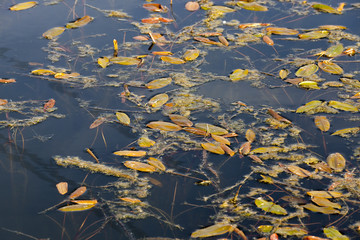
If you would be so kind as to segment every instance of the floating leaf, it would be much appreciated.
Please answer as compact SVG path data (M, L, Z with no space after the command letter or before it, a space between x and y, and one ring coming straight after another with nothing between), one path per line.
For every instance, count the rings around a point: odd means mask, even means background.
M45 103L43 107L45 111L54 107L56 102L54 99L51 99L49 100Z
M66 182L58 182L60 183L56 184L56 187L59 193L62 195L66 194L68 191L68 183Z
M339 153L331 153L327 158L327 162L328 164L334 171L339 172L343 171L345 167L346 163L346 161L344 157Z
M266 233L270 233L272 231L273 227L272 225L261 225L257 227L257 229L259 232Z
M200 42L213 45L220 45L221 43L213 41L207 38L203 37L194 37L194 39Z
M324 116L316 116L314 120L315 124L321 131L325 132L329 130L330 128L330 123L326 117Z
M166 103L169 100L169 96L165 93L160 94L156 95L150 99L148 103L151 107L155 108L160 107Z
M94 205L98 203L98 201L96 200L71 200L72 203L80 204L84 204L89 205L89 204Z
M310 191L306 193L312 197L316 197L331 198L338 198L343 196L344 195L340 192L330 191Z
M229 42L227 40L224 36L218 36L219 41L225 46L229 46Z
M242 155L248 155L250 153L251 147L251 141L250 143L249 141L244 143L240 146L239 151L239 153Z
M298 35L300 39L318 39L326 37L330 34L329 33L327 30L315 30L317 31L312 31L302 34L300 34Z
M341 129L336 131L332 134L330 135L338 135L344 137L350 134L355 134L359 132L360 131L360 127L352 127L354 128L349 128Z
M229 145L231 144L229 140L222 136L218 136L218 135L211 134L211 137L216 141L220 143L227 144L225 145Z
M259 147L261 148L257 148L251 151L251 154L262 153L267 153L278 152L283 150L283 148L279 147Z
M330 207L334 208L341 209L341 205L337 203L334 203L329 200L327 198L319 197L315 197L317 196L313 197L312 196L311 200L318 205L324 207Z
M267 44L271 46L275 45L274 44L274 42L269 36L265 35L264 37L263 35L263 41Z
M286 167L288 168L287 169L294 174L301 177L312 177L312 174L308 171L302 168L295 165L290 165Z
M237 2L237 5L242 8L247 10L256 11L268 11L268 8L264 6L258 4L254 2L244 2L241 1Z
M150 157L147 161L149 165L150 165L161 171L166 171L166 167L164 165L160 160L156 159L157 158Z
M143 8L144 8L150 11L155 12L165 12L167 11L166 7L162 6L161 4L155 3L145 3L144 5L143 3Z
M70 28L70 29L82 27L86 25L94 19L93 17L86 15L84 17L80 18L73 22L69 22L71 23L66 24L66 28Z
M201 143L201 146L206 150L213 153L218 154L223 154L226 152L221 148L220 144L210 143Z
M82 195L86 192L87 188L84 186L80 186L82 187L77 188L75 191L70 194L69 199L74 199Z
M309 112L309 111L314 109L320 106L323 102L318 100L315 100L311 101L307 103L303 106L301 106L296 110L296 114L297 113Z
M124 150L119 150L121 151L116 151L112 153L119 156L136 157L142 157L146 155L146 151L140 151Z
M57 36L61 35L65 30L67 28L61 27L53 27L42 34L43 37L50 40L51 39L52 39Z
M339 44L332 46L327 49L324 54L326 56L332 58L338 56L343 52L344 48L342 44Z
M189 11L197 11L199 8L200 7L198 3L196 2L194 2L190 1L185 4L185 9Z
M238 27L242 29L248 28L251 27L249 28L254 28L259 27L272 25L268 23L247 23L245 24L240 24Z
M97 63L103 68L105 68L109 65L110 61L110 59L106 57L101 57L97 59Z
M327 5L323 4L320 4L316 3L318 4L313 4L312 7L313 8L319 11L329 13L338 14L342 14L342 12Z
M193 127L185 127L182 129L193 134L205 136L209 135L207 134L209 133L201 129Z
M174 114L170 114L169 117L171 120L172 121L176 124L180 126L189 127L190 127L194 124L186 117L181 115Z
M168 77L169 78L164 78L156 79L146 84L146 87L149 89L158 89L164 87L168 85L172 82L172 79Z
M223 143L220 143L220 146L225 152L226 153L231 156L231 157L235 155L235 153L230 147Z
M8 102L6 99L0 99L0 106L6 105Z
M325 214L339 214L340 212L340 211L335 209L331 207L325 207L317 206L311 203L303 205L304 208L309 210L313 212L319 212Z
M71 74L65 73L56 73L54 76L54 78L61 79L68 79L74 77L80 76L80 74L76 72L72 73L69 73Z
M332 107L340 110L353 112L357 112L359 111L357 107L347 103L336 101L329 101L328 105Z
M155 55L166 56L173 55L173 53L169 51L155 51L151 53Z
M215 236L224 234L230 232L231 232L234 230L234 226L229 224L223 223L219 223L205 228L194 231L191 235L192 238L202 238Z
M343 69L338 65L332 62L328 61L321 61L323 62L318 62L318 66L324 71L332 74L336 74L338 75L343 74Z
M66 212L73 212L84 211L92 208L96 205L94 204L74 204L76 205L71 205L62 207L58 209L59 211Z
M307 89L321 89L318 87L318 83L313 81L303 81L299 83L299 86Z
M116 116L120 123L127 126L130 125L130 121L131 122L129 117L126 113L120 112L116 112Z
M219 135L224 135L228 133L229 132L225 129L217 126L211 125L213 124L201 123L197 123L196 122L195 127L205 131L212 134Z
M255 201L255 203L257 207L262 209L263 211L268 212L279 215L287 215L287 211L279 205L276 204L272 202L267 201L261 198L257 198Z
M293 123L291 121L281 116L276 112L273 110L269 108L268 111L269 114L275 119L281 122L284 122L289 124Z
M141 200L136 198L122 197L123 198L119 198L120 200L131 203L141 203Z
M330 240L326 238L323 238L315 236L306 236L302 239L305 240Z
M95 128L99 126L106 121L106 118L102 117L100 117L96 119L89 127L89 129L91 129Z
M310 64L306 65L298 69L295 74L298 77L308 77L317 72L318 70L318 66L314 64Z
M177 131L181 130L181 127L175 124L168 122L158 121L154 121L147 124L147 127L154 129L156 129L164 131Z
M233 81L237 81L242 79L247 76L249 71L248 70L248 69L243 70L241 69L237 69L233 71L234 72L230 74L230 79Z
M137 144L141 147L150 147L154 145L155 143L156 142L152 140L147 137L143 136L144 137L140 137L137 142L139 143Z
M36 75L46 76L51 75L55 75L55 72L51 70L47 69L35 69L37 70L33 70L31 73L31 74Z
M33 7L37 5L39 3L35 1L28 1L30 2L25 2L19 3L14 5L9 8L12 11L16 11L25 10Z
M245 134L245 138L250 142L253 142L255 140L256 136L255 132L251 129L248 129Z
M12 78L10 79L6 79L0 78L0 83L15 83L16 81L16 80Z
M308 231L302 228L296 227L278 227L275 232L278 234L286 236L302 236L308 234Z
M167 62L173 64L185 64L183 63L187 62L182 59L174 57L166 56L162 56L161 59L162 61Z
M124 164L126 167L131 169L143 172L155 172L156 170L156 168L155 167L145 163L134 161L125 161Z
M347 27L339 25L322 25L318 27L319 29L328 30L342 30L347 29Z
M297 30L285 28L273 27L268 27L267 29L266 27L267 34L285 35L295 35L299 33Z
M326 236L327 237L333 240L350 240L350 238L345 235L341 234L336 228L332 226L333 227L324 228L323 231Z
M137 65L141 63L141 59L133 57L114 57L110 59L110 61L116 64L125 65Z
M193 50L188 50L184 53L183 57L185 60L186 61L190 61L194 60L199 56L200 52L200 50L196 49L191 49Z

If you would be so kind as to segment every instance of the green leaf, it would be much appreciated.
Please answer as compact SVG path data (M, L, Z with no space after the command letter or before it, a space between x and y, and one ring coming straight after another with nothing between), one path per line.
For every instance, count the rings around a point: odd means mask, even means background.
M338 56L343 52L344 48L342 44L339 44L332 46L327 49L324 54L326 56L332 58Z
M342 14L342 12L337 10L330 6L323 4L313 4L312 7L317 10L323 12L335 14Z
M237 5L242 8L247 10L254 11L268 11L268 8L264 6L258 4L254 2L244 2L241 1L237 2Z

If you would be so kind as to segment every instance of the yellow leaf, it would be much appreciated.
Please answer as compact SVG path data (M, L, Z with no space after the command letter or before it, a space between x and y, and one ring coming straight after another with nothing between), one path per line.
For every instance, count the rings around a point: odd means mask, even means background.
M131 169L143 172L152 172L156 171L156 168L148 164L140 162L134 161L125 161L124 164L126 167Z
M232 225L225 223L219 223L205 228L194 231L191 235L192 238L202 238L220 235L233 231L235 227Z
M119 151L115 151L113 154L120 156L137 157L142 157L146 155L146 151L137 151L125 150L121 150Z
M93 20L94 18L90 16L86 15L84 17L80 18L73 22L71 22L67 24L66 23L66 28L71 28L69 29L78 28L84 26Z
M201 143L201 146L206 150L213 153L217 154L221 154L221 155L225 153L225 151L221 148L220 144L208 143Z
M11 12L12 11L16 11L25 10L33 7L37 5L39 3L35 1L30 1L28 2L24 2L16 4L10 7Z
M201 123L197 123L196 122L195 127L205 131L208 133L218 135L223 135L228 134L228 131L225 129L217 126L211 125L213 124Z
M60 182L57 184L56 185L58 192L62 195L66 194L68 191L68 183L66 182Z
M308 33L300 34L298 35L300 39L318 39L326 37L329 35L329 31L325 30L315 30L317 31L306 32Z
M78 204L88 204L86 205L91 204L95 204L93 205L97 204L98 201L96 200L71 200L71 202Z
M311 81L303 81L299 83L299 86L304 88L311 89L321 89L318 86L317 82Z
M163 163L159 160L155 158L151 157L147 160L147 161L149 165L150 165L161 171L165 171L166 169L166 168Z
M279 72L279 76L281 79L285 79L289 74L290 73L289 70L285 69L281 69Z
M285 28L273 27L270 27L266 28L267 33L269 34L286 35L295 35L299 33L297 30Z
M186 61L190 61L194 60L199 56L200 52L200 50L194 49L192 50L188 50L184 53L183 57Z
M36 75L46 76L49 75L53 75L57 74L53 71L48 69L35 69L37 70L33 70L31 73L31 74Z
M176 124L180 126L189 127L191 127L193 124L189 119L184 116L175 114L170 114L169 117L171 120L172 121Z
M283 148L279 147L259 147L261 148L257 148L251 151L251 154L262 153L267 153L278 152L283 150Z
M248 129L245 134L245 138L250 142L253 142L255 140L256 136L255 132L251 129Z
M71 205L60 208L57 210L64 212L73 212L84 211L92 208L96 205L94 204L74 204L76 205Z
M185 61L179 58L167 56L162 56L161 59L162 61L167 62L173 64L184 64L185 62Z
M316 100L312 100L314 101L311 101L307 103L303 106L300 106L296 111L296 113L300 113L307 112L318 107L322 104L322 101Z
M313 74L318 71L318 66L314 64L309 64L307 65L306 65L298 69L295 74L298 77L308 77L312 75Z
M268 212L279 215L287 215L287 211L279 205L276 204L272 202L267 201L261 198L257 198L255 201L255 203L257 207L262 209L263 211Z
M56 73L54 76L54 78L61 79L68 79L74 77L80 76L80 74L76 72L72 73L69 73L71 74L65 73Z
M168 77L169 78L162 78L153 80L146 84L146 87L149 89L158 89L164 87L168 85L172 82L172 79Z
M237 5L244 9L252 11L268 11L268 8L264 6L258 4L254 2L245 2L239 1L238 0Z
M359 111L357 107L350 104L337 101L329 101L328 105L332 107L340 110L353 112L357 112Z
M311 200L318 205L324 207L330 207L334 208L341 209L341 205L337 203L331 202L329 199L321 197L315 197L317 196L313 197L312 196Z
M323 62L318 62L318 66L324 71L329 73L334 74L340 75L343 74L343 69L338 65L332 62L328 61L321 61Z
M130 125L130 121L131 122L129 117L126 113L120 112L116 112L116 116L120 123L127 126Z
M359 132L360 131L360 127L352 127L354 128L349 128L341 129L336 131L332 134L330 135L338 135L344 137L348 135L349 134L355 134Z
M287 166L287 169L294 174L301 177L310 177L313 175L310 172L302 168L295 165L291 165Z
M282 235L286 238L288 236L302 236L309 233L308 232L308 231L302 228L296 227L278 227L275 232L278 234Z
M110 61L116 64L123 65L138 65L141 61L141 59L133 57L114 57L110 59Z
M312 197L316 197L314 196L318 197L331 198L338 198L343 196L344 195L340 192L332 191L310 191L306 193Z
M230 141L224 137L212 134L211 133L211 137L216 141L220 143L227 144L225 145L230 145Z
M243 70L241 69L237 69L233 71L234 72L230 74L230 79L233 81L237 81L242 79L248 75L248 69Z
M43 33L42 36L47 39L52 39L57 36L58 36L64 32L65 30L65 28L63 27L56 27L52 28Z
M139 143L137 144L141 147L150 147L154 145L155 143L156 142L144 136L142 137L140 137L137 142Z
M160 94L156 95L150 99L148 103L151 107L155 108L160 107L166 103L169 100L169 96L165 93Z
M317 206L311 203L309 203L304 205L303 206L303 207L311 211L315 212L319 212L325 214L339 214L340 212L340 211L335 209L331 207L327 207Z
M331 153L327 158L327 162L328 164L334 171L339 172L343 171L345 167L346 163L346 159L339 153Z
M314 120L315 124L321 131L325 132L329 130L330 128L330 123L326 117L324 116L316 116Z
M141 203L141 200L136 198L123 197L119 199L121 199L121 200L126 202L133 203Z
M106 68L109 64L110 61L109 58L105 57L101 57L97 59L97 62L102 68Z
M147 124L147 127L164 131L177 131L181 130L181 127L175 124L168 122L158 121L154 121Z
M208 134L207 132L201 129L193 127L185 127L182 129L193 134L205 136L209 135Z

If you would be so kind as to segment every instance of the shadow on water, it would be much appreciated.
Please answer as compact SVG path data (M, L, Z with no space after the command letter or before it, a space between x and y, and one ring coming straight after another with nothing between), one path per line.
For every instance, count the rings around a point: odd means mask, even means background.
M214 2L214 4L234 8L235 11L211 9L210 1L199 1L203 8L192 13L186 10L183 2L159 1L169 10L164 13L152 13L142 7L145 1L46 1L32 8L17 12L8 10L13 1L3 1L0 5L0 79L16 79L16 83L0 83L0 99L9 101L0 106L0 179L3 194L1 200L0 239L189 239L194 231L220 222L235 225L244 232L249 239L256 239L277 232L284 238L303 238L287 232L282 234L279 229L290 227L298 232L307 230L306 235L324 236L323 229L332 225L353 239L358 238L359 218L358 206L360 199L358 161L360 153L358 136L355 132L346 137L331 136L336 130L359 127L358 113L336 109L310 114L295 112L299 107L313 100L320 100L325 107L332 100L349 103L355 108L359 108L359 100L350 98L360 89L359 78L359 4L349 0L342 15L318 12L305 3L294 1L263 1L270 11L249 11L233 5L237 2ZM239 136L229 138L234 155L212 153L203 149L200 144L214 141L208 133L212 131L208 125L204 135L196 135L181 131L160 132L145 126L152 121L169 121L169 114L182 114L195 123L206 123L219 126ZM316 54L338 43L357 52L354 56L340 55L332 60L344 69L344 74L333 74L320 70L306 79L318 81L320 89L305 89L286 82L279 78L279 71L286 68L291 74L284 80L297 78L295 72L302 66L327 59ZM269 35L275 44L271 47L261 40L267 26L240 29L237 25L246 23L270 23L272 27L285 27L305 33L326 24L347 26L347 30L332 30L328 37L312 40L299 40L297 36ZM132 159L112 154L119 150L146 150L148 155L160 159L168 170L149 173L124 168L124 162L131 160L146 163L148 157ZM335 183L334 190L344 193L340 200L330 199L342 208L332 208L325 213L307 210L304 206L313 202L306 192L312 190L328 190ZM56 209L70 204L69 194L81 186L86 186L88 191L78 199L97 199L97 206L87 211L62 213ZM85 15L93 16L94 20L85 26L66 30L52 41L40 36L51 27L61 26ZM137 57L131 61L144 62L133 66L111 64L103 69L97 63L100 57L113 57L113 39L117 39L119 44L118 56ZM170 51L179 59L189 49L200 49L199 57L184 64L171 64L162 60L154 51ZM330 172L315 166L318 162L326 164L327 156L336 151L346 158L346 167ZM113 166L130 178L119 178L96 172L88 164L97 162L85 149L90 149L97 157L102 169ZM57 166L53 156L76 156L86 161L84 169ZM253 203L261 197L272 204L282 206L288 212L283 216L265 212ZM78 77L60 79L53 76L30 74L35 69L50 69L57 73L81 73ZM150 89L144 85L152 80L171 76L172 83L163 88ZM165 92L171 100L157 109L150 107L149 99ZM331 125L330 131L320 131L314 123L314 117L320 115L326 116ZM148 17L176 19L170 23L142 24L141 20ZM149 50L151 42L149 33L161 33L168 41L162 45L160 40ZM242 80L233 81L228 77L236 69L250 70ZM123 112L131 117L130 127L119 123L115 112ZM138 146L139 137L148 137L157 143L148 148ZM69 189L67 195L60 195L55 187L58 182L68 182ZM234 239L245 239L235 231L224 231L223 237ZM206 36L219 32L230 41L228 47L221 45L218 36ZM247 141L256 152L239 154ZM216 42L209 45L193 39L201 36ZM248 129L254 130L257 139L244 138ZM261 224L276 227L268 233L261 231ZM269 107L286 119L269 116ZM51 98L56 100L54 108L43 107ZM103 119L103 123L92 129L88 127L98 119ZM59 203L63 203L41 215L40 212ZM266 175L275 181L270 184L264 184ZM138 35L148 38L144 41L133 40ZM338 83L340 87L326 86L327 82ZM249 156L260 156L263 165ZM301 167L301 171L291 170L290 165ZM117 13L119 17L107 17ZM273 147L266 151L261 147ZM210 234L210 239L218 239Z

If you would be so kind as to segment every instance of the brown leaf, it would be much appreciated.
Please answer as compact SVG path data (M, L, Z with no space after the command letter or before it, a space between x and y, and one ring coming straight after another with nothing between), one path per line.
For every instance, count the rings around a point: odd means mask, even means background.
M86 192L87 188L84 186L82 186L80 187L70 194L69 199L74 199L82 195Z
M199 8L200 7L198 3L196 2L194 2L190 1L185 4L185 9L189 11L197 11Z
M92 124L91 124L89 128L91 129L95 128L99 126L106 121L106 118L102 117L97 118Z
M292 122L285 118L281 116L273 110L272 109L268 109L268 113L274 118L279 121L284 122L290 124L292 124Z
M66 182L58 182L60 183L56 184L56 187L59 193L62 195L66 194L68 191L68 183Z

